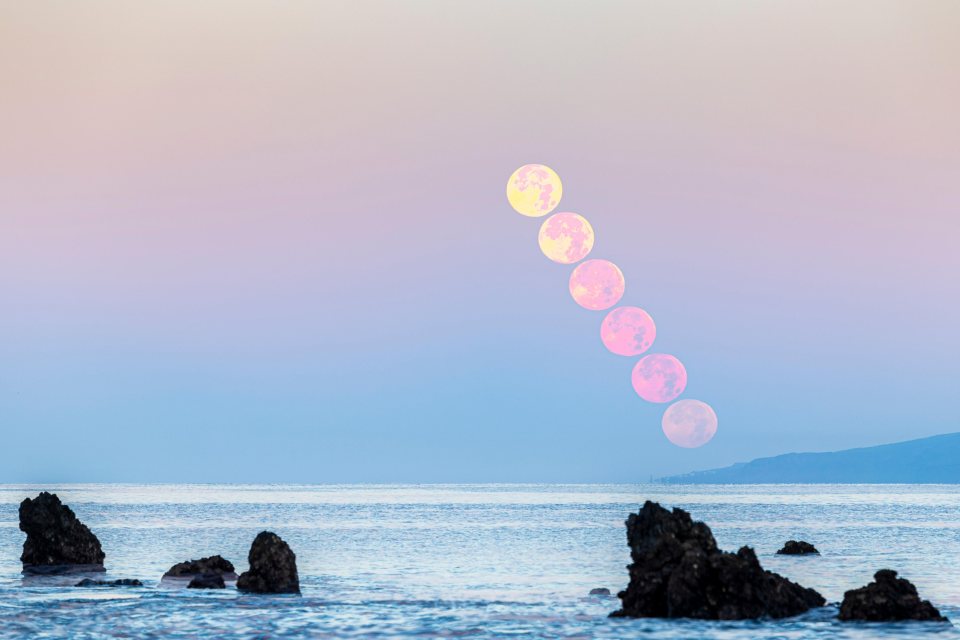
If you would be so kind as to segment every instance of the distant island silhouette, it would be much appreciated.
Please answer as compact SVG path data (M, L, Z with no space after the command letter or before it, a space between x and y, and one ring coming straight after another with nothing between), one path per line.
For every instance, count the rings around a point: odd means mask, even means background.
M822 453L792 453L763 458L722 468L665 477L660 481L675 484L743 484L766 483L870 483L890 484L901 483L953 484L960 483L960 432L890 444Z

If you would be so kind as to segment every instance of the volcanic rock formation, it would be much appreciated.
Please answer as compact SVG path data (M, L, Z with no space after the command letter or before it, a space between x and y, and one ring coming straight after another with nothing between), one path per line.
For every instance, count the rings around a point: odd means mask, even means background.
M257 536L252 545L248 557L250 569L239 576L237 583L238 590L256 593L300 593L298 574L295 555L286 542L274 533L264 531Z
M918 620L925 621L948 621L928 600L921 600L914 585L905 579L897 577L897 572L887 569L877 571L874 577L875 581L861 588L845 592L839 614L840 621L881 621Z
M136 587L140 587L144 585L140 580L134 579L119 579L110 581L98 580L87 578L77 583L74 587L123 587L127 586Z
M803 541L789 540L784 545L777 553L781 555L809 555L814 554L819 555L819 551L810 543Z
M628 566L630 579L627 589L617 594L622 602L622 609L610 615L617 617L643 617L719 619L723 620L790 617L825 604L823 597L814 590L805 588L779 575L762 569L752 548L742 547L736 554L720 551L708 526L701 522L694 522L686 511L676 508L672 512L648 500L638 514L630 514L626 522L628 543L631 550L632 564Z
M207 574L194 577L189 583L187 588L192 589L225 589L225 583L223 575L219 574Z
M33 499L26 498L19 506L19 529L27 534L21 558L24 573L53 573L77 570L92 571L103 571L104 554L99 541L89 528L80 522L69 507L62 504L57 495L43 492Z
M196 560L190 560L176 564L164 574L163 578L191 579L202 576L220 576L225 580L236 580L237 576L234 565L222 557L217 555Z

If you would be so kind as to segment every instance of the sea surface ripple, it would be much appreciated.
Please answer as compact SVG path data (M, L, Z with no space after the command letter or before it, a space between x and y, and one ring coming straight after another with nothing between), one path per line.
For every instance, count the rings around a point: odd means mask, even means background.
M960 638L952 623L842 624L834 620L843 591L866 584L878 568L893 568L907 578L948 617L960 623L960 487L936 485L649 485L0 485L0 638L178 638L471 637L721 639L904 638ZM819 591L833 604L793 619L740 622L609 619L620 602L614 597L587 596L591 588L608 587L614 594L626 585L629 557L623 520L647 498L683 508L710 525L722 549L753 546L764 566ZM24 538L17 525L17 505L42 490L55 491L102 540L109 578L140 578L145 587L78 589L50 579L23 578L18 560ZM277 532L297 553L303 597L242 595L234 590L208 591L164 588L158 578L178 561L220 553L244 570L250 542L264 528ZM776 549L790 537L812 541L824 555L804 558L775 556Z

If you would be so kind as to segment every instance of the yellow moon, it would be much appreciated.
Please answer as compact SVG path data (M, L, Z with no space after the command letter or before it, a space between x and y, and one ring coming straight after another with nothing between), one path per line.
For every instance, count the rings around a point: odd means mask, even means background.
M562 186L559 176L550 168L544 165L536 164L529 164L521 167L512 174L507 185L507 197L510 204L518 213L530 217L541 217L553 211L559 204L562 194Z

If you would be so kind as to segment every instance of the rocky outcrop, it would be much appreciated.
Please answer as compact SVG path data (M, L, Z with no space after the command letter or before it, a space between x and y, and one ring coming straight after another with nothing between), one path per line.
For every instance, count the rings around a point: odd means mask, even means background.
M163 579L181 579L188 580L202 576L219 576L226 580L237 580L234 564L220 556L208 557L179 563L175 565L163 575Z
M607 588L594 588L589 591L589 595L594 596L611 596L611 591Z
M274 533L264 531L257 536L252 545L248 557L250 569L239 576L237 585L238 590L256 593L300 593L299 582L295 555L286 542Z
M897 572L887 569L876 572L873 582L861 588L847 591L844 596L840 609L839 618L845 621L894 621L909 620L932 621L948 621L928 600L921 600L914 585L905 579L897 577Z
M784 555L810 555L812 554L819 555L819 551L810 543L804 541L788 540L781 549L776 552L777 554Z
M753 550L744 546L735 554L720 551L708 526L701 522L694 522L686 511L675 508L672 512L648 500L639 513L630 515L626 523L632 564L628 566L630 580L627 589L618 594L623 607L612 615L616 617L642 617L720 619L782 618L796 615L826 603L819 593L762 568Z
M128 586L133 587L140 587L144 585L140 580L134 579L119 579L110 581L98 580L87 578L77 583L74 587L124 587Z
M207 574L194 577L189 583L187 588L192 589L225 589L225 582L222 574Z
M57 495L43 492L33 499L25 499L19 506L19 527L27 536L21 557L24 573L52 573L76 570L93 571L103 571L104 554L99 541L89 528L80 522L69 507L62 504Z

